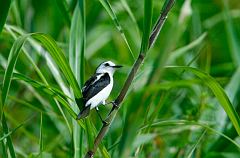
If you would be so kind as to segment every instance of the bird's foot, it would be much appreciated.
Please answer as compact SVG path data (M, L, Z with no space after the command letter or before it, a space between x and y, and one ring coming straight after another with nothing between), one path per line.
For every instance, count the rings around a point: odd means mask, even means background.
M109 124L110 123L105 120L102 120L103 126L108 126Z
M115 101L111 101L111 103L115 109L119 109L119 105L116 104Z

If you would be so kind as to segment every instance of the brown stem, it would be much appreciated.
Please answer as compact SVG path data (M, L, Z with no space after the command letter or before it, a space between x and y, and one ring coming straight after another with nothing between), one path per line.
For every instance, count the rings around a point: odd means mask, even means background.
M119 108L115 108L118 107L120 107L122 102L125 97L132 82L137 72L145 57L146 52L140 52L140 53L132 68L124 85L120 93L115 101L114 100L115 105L109 114L109 115L105 121L108 124L104 124L95 139L94 143L94 147L91 151L90 149L85 156L85 158L92 158L94 155L97 149L103 138L107 132L109 128L117 113ZM168 13L172 7L175 1L176 0L167 0L163 8L163 10L153 30L149 39L149 48L152 47L159 34L164 23Z
M154 44L159 34L162 27L166 20L168 13L173 6L175 2L175 0L168 0L168 1L165 7L163 7L163 9L157 21L149 39L149 48L151 48Z

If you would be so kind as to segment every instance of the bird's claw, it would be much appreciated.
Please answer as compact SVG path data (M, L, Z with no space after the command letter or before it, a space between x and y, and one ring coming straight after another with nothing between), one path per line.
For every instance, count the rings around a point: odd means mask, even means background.
M114 102L116 101L111 101L110 103L115 107L113 108L119 109L119 106Z
M104 126L108 126L109 124L110 123L104 120L102 122Z

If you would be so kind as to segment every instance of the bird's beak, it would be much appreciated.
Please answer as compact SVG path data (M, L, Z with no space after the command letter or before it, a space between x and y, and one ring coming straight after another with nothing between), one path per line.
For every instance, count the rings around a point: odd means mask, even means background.
M124 67L120 65L116 65L111 67L115 68L119 68Z

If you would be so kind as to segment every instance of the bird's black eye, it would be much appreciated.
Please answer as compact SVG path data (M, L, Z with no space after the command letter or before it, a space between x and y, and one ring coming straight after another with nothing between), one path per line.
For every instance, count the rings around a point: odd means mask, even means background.
M109 63L105 63L105 66L110 66Z

